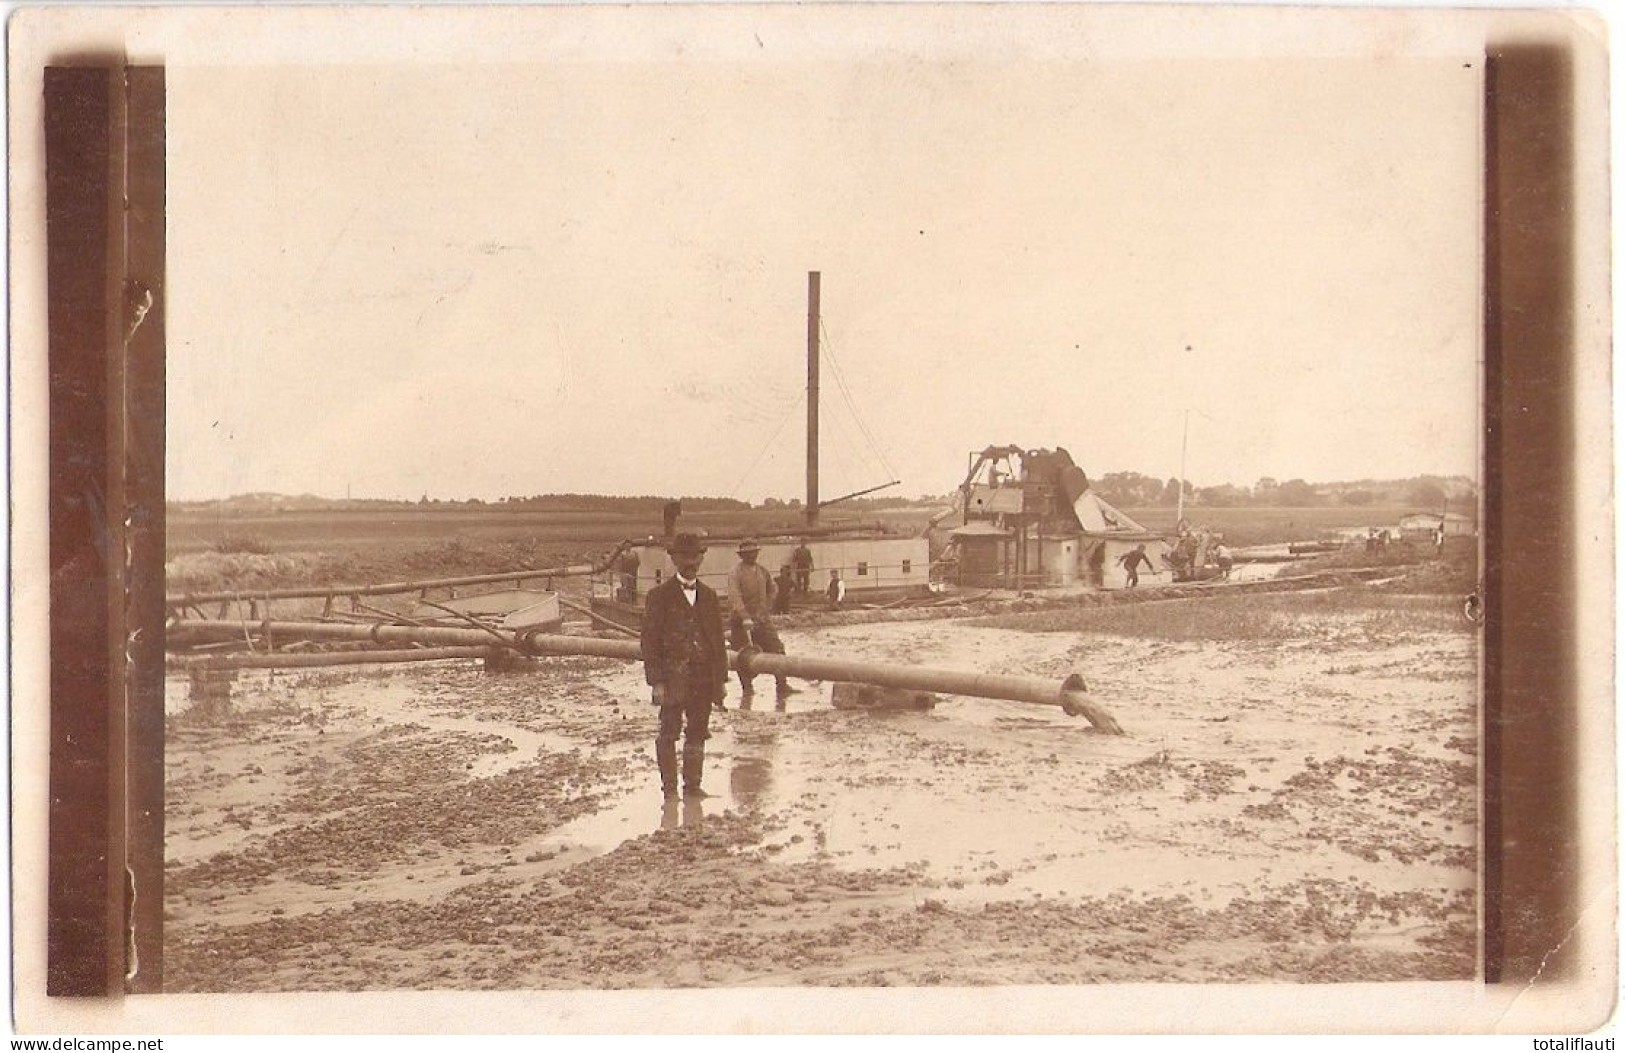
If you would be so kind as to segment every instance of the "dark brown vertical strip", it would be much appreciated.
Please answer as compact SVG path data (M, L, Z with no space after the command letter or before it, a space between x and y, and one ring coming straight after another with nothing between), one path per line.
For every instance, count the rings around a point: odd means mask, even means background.
M122 936L109 928L110 808L108 595L113 549L108 530L107 351L111 96L111 72L104 68L50 68L45 71L45 111L48 311L51 607L50 614L51 690L47 992L52 995L106 994L122 953Z
M106 342L103 355L107 379L107 487L105 531L107 578L106 598L108 682L106 692L108 712L108 823L107 926L109 934L108 992L122 992L128 954L128 922L125 861L127 849L124 801L128 756L126 706L127 577L124 515L129 503L126 488L126 375L123 337L125 253L124 211L126 198L127 112L122 70L116 65L109 67L110 112L108 158L106 288Z
M128 586L125 618L129 635L127 696L127 860L134 892L129 915L134 932L131 992L158 992L163 983L164 721L163 699L165 486L164 467L166 396L164 288L166 175L165 77L161 66L126 69L127 106L125 341Z
M1487 82L1486 372L1491 476L1486 574L1491 701L1486 726L1487 795L1486 851L1496 860L1486 892L1488 977L1506 983L1565 976L1562 950L1576 922L1578 868L1575 759L1579 699L1576 690L1576 565L1567 542L1578 534L1575 514L1574 367L1574 242L1573 73L1567 49L1542 44L1491 48Z
M1498 223L1500 186L1497 159L1497 120L1496 97L1497 60L1487 59L1484 77L1484 278L1483 299L1484 351L1484 451L1482 507L1483 539L1483 576L1486 598L1498 592L1502 559L1500 523L1503 491L1502 402L1493 394L1502 390ZM1483 810L1482 852L1484 981L1499 982L1505 950L1502 932L1502 854L1503 832L1499 802L1502 789L1501 650L1496 646L1483 648L1482 739L1481 743ZM1498 603L1485 611L1483 642L1497 640L1502 622Z

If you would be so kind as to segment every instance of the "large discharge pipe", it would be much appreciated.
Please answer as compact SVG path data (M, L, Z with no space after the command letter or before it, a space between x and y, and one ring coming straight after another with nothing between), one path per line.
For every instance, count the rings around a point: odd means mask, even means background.
M1060 683L1033 678L832 659L779 655L750 650L735 654L732 667L745 675L768 674L1016 701L1059 707L1070 715L1083 715L1100 732L1124 734L1116 720L1089 697L1083 679L1074 673ZM379 645L415 644L446 647L503 646L531 656L592 656L634 661L642 659L637 641L551 634L533 630L509 631L499 629L340 624L321 622L258 622L242 623L192 619L172 621L165 630L168 646L183 646L243 639L245 630L284 640L368 641Z

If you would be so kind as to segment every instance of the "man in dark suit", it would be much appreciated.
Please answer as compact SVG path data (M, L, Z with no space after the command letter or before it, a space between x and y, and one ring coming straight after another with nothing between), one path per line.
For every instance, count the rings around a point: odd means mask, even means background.
M700 788L711 707L723 700L728 670L721 609L716 593L697 578L706 547L696 534L676 534L667 550L677 574L648 592L641 634L641 652L646 679L661 714L655 747L663 792L668 801L677 798L676 740L681 732L684 739L682 770L684 797L695 798L709 796Z

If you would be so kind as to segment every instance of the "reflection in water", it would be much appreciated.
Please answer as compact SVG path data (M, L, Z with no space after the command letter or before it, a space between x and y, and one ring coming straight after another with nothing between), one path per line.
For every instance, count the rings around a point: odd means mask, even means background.
M742 695L737 707L739 712L753 712L754 706L754 694L750 695ZM773 711L777 713L788 713L788 696L776 696ZM816 698L813 705L817 705Z
M675 800L666 800L663 804L659 827L662 831L680 828L678 827L697 829L702 826L705 818L703 804L704 798L686 798L680 803Z
M729 790L732 797L742 805L754 805L771 784L771 765L766 757L736 756L729 774Z

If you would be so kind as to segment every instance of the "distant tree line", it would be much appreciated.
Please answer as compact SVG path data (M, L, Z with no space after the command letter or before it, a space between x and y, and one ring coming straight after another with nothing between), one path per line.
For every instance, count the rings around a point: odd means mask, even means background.
M1302 479L1279 480L1265 476L1249 487L1226 484L1203 486L1121 470L1092 479L1093 489L1112 504L1127 507L1176 506L1183 486L1185 504L1195 507L1279 507L1405 505L1420 511L1469 508L1476 503L1477 491L1470 479L1427 475L1397 480L1365 480L1311 484ZM203 501L170 501L166 507L173 512L233 513L247 515L305 511L401 511L417 509L489 509L506 511L615 513L659 517L668 501L680 500L684 512L746 511L756 507L772 510L800 511L802 499L769 497L759 505L733 498L695 496L621 495L567 493L504 497L498 500L433 498L424 493L417 501L393 499L331 499L308 494L288 495L261 492ZM874 512L958 502L957 493L912 498L895 496L853 498L831 506L837 510Z
M597 512L650 513L658 517L668 502L675 500L680 502L684 512L726 511L749 510L752 506L749 502L732 498L685 496L677 498L651 495L629 496L569 493L565 494L541 494L525 497L505 497L499 503L501 507L540 511L584 511Z
M541 494L526 496L510 496L491 501L479 498L447 499L432 497L425 493L418 500L326 498L308 494L286 495L271 493L250 493L226 498L196 501L169 501L166 506L172 512L205 512L247 514L268 514L305 511L374 511L383 512L425 509L488 509L509 511L564 512L592 512L661 515L666 504L674 499L680 501L684 512L726 511L750 510L750 502L731 498L693 496L673 497L650 495L630 496L594 494Z
M926 497L909 498L905 497L883 497L879 498L861 497L838 501L823 507L849 511L875 511L916 507L933 502L936 498ZM799 498L784 500L774 497L768 497L762 503L761 508L781 510L800 510L803 506L803 501Z
M1183 485L1185 503L1190 506L1225 507L1264 506L1279 507L1406 505L1422 510L1438 510L1449 504L1459 508L1476 503L1477 490L1471 481L1461 477L1420 476L1402 480L1371 480L1312 484L1299 478L1282 481L1264 476L1250 487L1225 484L1199 487L1186 480ZM1161 479L1130 471L1108 473L1092 482L1095 490L1109 502L1125 507L1177 506L1182 483L1175 478Z

